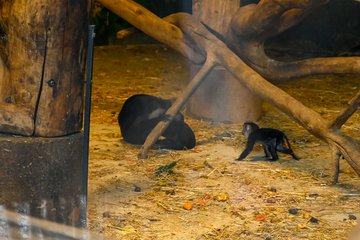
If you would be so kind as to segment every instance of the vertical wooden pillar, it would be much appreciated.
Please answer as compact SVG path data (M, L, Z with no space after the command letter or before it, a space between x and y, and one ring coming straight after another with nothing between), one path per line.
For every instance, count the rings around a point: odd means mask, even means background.
M227 122L241 122L257 120L261 114L261 102L259 98L253 95L250 91L245 88L228 72L222 67L216 67L208 76L204 83L200 86L191 98L187 107L187 113L195 117L214 121ZM195 0L193 3L193 15L199 18L199 20L226 37L230 24L231 18L240 6L240 0L225 0L221 1L215 0ZM193 75L198 70L198 66L192 66Z
M0 132L50 137L55 136L61 136L81 131L82 93L87 34L88 17L90 5L90 0L80 0L76 1L70 0L59 1L39 0L28 1L24 0L1 0L0 6L0 108L8 111L6 115L0 110ZM32 123L28 123L25 131L21 121L15 121L13 116L8 115L15 115L28 122L29 118L33 118ZM29 128L33 128L30 133ZM17 109L16 113L12 110Z
M55 1L55 3L51 3L47 1L46 23L44 25L45 29L46 43L45 56L43 64L40 94L36 108L35 125L34 135L39 136L61 136L80 131L82 126L82 91L84 75L85 58L88 24L88 11L89 5L88 0L78 0L76 1L69 0L65 1Z
M88 17L90 6L90 0L60 0L56 1L42 0L0 0L0 132L21 135L16 137L5 135L0 135L0 161L2 166L0 170L0 204L30 215L73 225L82 225L82 221L80 211L84 209L81 204L85 197L81 191L82 167L88 167L82 165L83 147L82 121L83 87L88 30Z

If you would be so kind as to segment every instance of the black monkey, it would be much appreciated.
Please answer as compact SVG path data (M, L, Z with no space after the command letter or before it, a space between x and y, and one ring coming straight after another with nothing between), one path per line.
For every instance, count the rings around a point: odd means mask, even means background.
M295 155L285 134L281 131L276 129L270 128L261 128L256 124L252 122L245 122L243 126L242 134L247 138L246 148L236 160L241 160L245 158L252 150L256 142L262 144L266 157L271 157L270 161L274 161L278 159L277 151L287 154L289 154L296 160L300 159Z
M163 120L168 120L165 114L169 107L170 108L172 101L159 98L154 96L143 94L138 94L130 97L126 100L118 116L118 121L122 135L125 141L132 144L142 145L151 131L157 124L159 122ZM160 138L155 144L155 147L161 148L181 150L186 149L190 149L194 147L196 142L194 133L190 127L185 123L183 115L180 113L175 116L173 121L169 125Z

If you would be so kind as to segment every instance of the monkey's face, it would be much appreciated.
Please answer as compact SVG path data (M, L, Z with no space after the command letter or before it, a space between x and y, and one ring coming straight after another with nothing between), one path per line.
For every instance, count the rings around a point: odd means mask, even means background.
M242 133L246 139L247 138L248 138L251 133L253 130L252 126L249 124L245 123L243 126Z
M246 122L243 124L243 128L242 133L246 139L247 138L248 138L251 133L259 129L259 126L256 124L252 122Z

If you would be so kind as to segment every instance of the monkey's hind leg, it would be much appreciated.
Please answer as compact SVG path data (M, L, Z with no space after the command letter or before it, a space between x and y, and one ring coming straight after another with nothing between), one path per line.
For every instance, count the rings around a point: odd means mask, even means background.
M291 155L293 159L298 161L299 159L300 161L300 158L296 156L292 149L290 147L289 149L285 149L279 150L278 148L278 151L282 153Z
M286 136L285 134L284 137L284 138L287 144L287 148L285 148L280 152L282 152L286 154L290 154L293 158L293 159L298 161L299 159L300 161L300 158L296 156L294 152L291 147L290 143L287 137Z
M267 144L266 144L261 145L263 146L264 154L265 152L265 157L268 158L270 157L269 145Z
M276 146L275 146L272 144L268 145L270 146L270 152L272 159L271 157L270 161L275 161L279 159L278 154L277 156Z

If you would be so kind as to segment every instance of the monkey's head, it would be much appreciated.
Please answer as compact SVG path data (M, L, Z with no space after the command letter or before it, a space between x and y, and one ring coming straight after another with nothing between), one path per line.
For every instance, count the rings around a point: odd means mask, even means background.
M246 139L247 138L248 138L251 133L259 129L259 126L256 124L252 122L246 122L243 124L243 128L242 133Z

